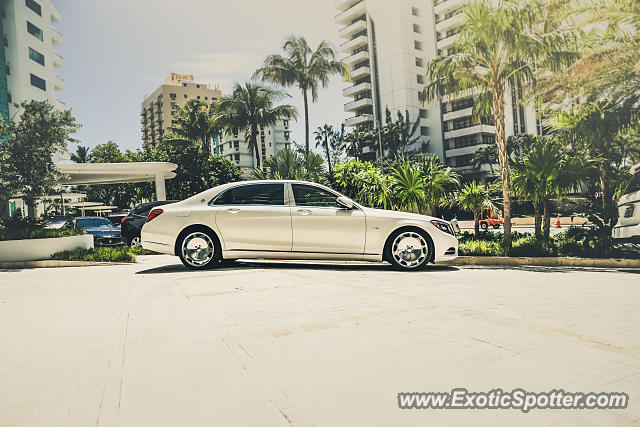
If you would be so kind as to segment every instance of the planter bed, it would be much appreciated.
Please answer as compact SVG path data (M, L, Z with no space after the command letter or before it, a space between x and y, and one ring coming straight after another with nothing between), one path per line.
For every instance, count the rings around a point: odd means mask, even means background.
M88 234L73 236L52 238L13 240L0 241L0 262L27 261L45 260L50 258L56 253L75 250L79 248L86 249L93 248L93 236Z

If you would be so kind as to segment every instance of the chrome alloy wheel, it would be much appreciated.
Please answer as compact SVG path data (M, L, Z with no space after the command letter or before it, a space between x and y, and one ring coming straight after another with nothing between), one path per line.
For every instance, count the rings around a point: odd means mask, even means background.
M131 239L130 246L133 247L142 247L141 241L141 237L138 236Z
M424 237L418 233L412 231L408 231L398 235L393 242L391 249L391 253L395 261L401 266L409 269L421 266L426 260L429 253L429 247Z
M184 238L181 249L184 260L189 264L195 267L202 267L211 261L215 254L215 246L210 236L202 232L193 232Z

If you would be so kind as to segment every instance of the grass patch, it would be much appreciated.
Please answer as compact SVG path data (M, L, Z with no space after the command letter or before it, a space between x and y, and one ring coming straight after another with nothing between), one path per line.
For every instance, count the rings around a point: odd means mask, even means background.
M135 254L131 247L124 246L117 247L99 247L92 249L79 249L57 253L53 255L52 259L57 260L80 261L105 262L135 262Z
M82 230L74 228L64 229L29 228L13 229L6 228L4 229L0 229L0 241L12 240L35 239L54 238L74 236L83 234Z
M156 252L140 247L130 247L131 252L136 255L149 255L156 254Z
M459 255L466 256L505 256L505 251L501 243L496 241L474 240L468 240L459 243Z

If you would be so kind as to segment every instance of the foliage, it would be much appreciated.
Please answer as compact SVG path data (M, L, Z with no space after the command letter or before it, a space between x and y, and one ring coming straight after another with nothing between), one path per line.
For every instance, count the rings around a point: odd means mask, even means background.
M0 222L0 241L7 240L37 239L48 238L65 237L79 235L83 234L83 231L75 228L51 229L47 229L43 227L43 221L29 217L25 218L16 216L5 219Z
M297 117L297 113L294 107L288 104L275 106L275 104L289 96L286 92L269 87L246 82L243 86L237 82L231 95L222 97L216 108L216 126L230 133L237 134L244 131L250 152L256 156L256 167L261 168L261 151L257 139L259 132L259 128L275 125L278 120Z
M290 36L284 42L282 48L285 55L269 55L264 61L263 66L254 72L254 77L259 77L266 81L285 87L296 86L302 91L305 112L305 151L309 153L309 115L308 96L310 91L313 103L317 101L319 94L319 88L328 86L330 77L335 74L340 74L348 78L349 74L346 65L341 61L336 59L339 53L326 41L321 42L313 51L304 37Z
M56 260L75 261L106 262L135 262L136 259L134 251L130 248L126 246L120 246L116 247L98 247L91 249L76 249L72 251L59 252L53 255L52 259Z
M316 148L322 147L325 152L329 171L330 175L332 172L332 168L331 153L337 150L340 140L340 136L338 132L334 129L332 125L327 124L318 127L314 133L316 144Z
M391 112L387 106L385 113L385 123L381 130L382 144L385 151L385 157L394 158L399 155L404 155L407 151L408 147L419 141L423 138L419 131L421 119L418 116L413 122L410 118L409 110L406 110L404 115L399 110L397 113L397 118L394 122L392 118Z
M324 164L321 156L312 152L307 153L303 150L295 151L287 148L279 151L276 155L269 158L265 161L264 166L268 172L264 172L260 169L255 169L252 173L252 178L257 179L275 179L302 180L319 182L321 177L324 172Z
M532 236L521 238L522 239L515 239L512 247L509 252L509 256L516 257L546 257L557 256L558 252L555 243L553 239L549 239Z
M0 198L8 198L15 192L21 193L24 200L29 207L29 216L33 216L36 199L50 191L56 186L59 180L59 174L52 160L52 156L57 152L66 151L68 142L77 142L70 136L80 128L69 110L61 111L56 110L48 101L37 101L34 100L17 105L22 111L19 119L15 119L0 124L0 133L5 140L0 143L0 161L2 165L2 185L6 180L9 185L0 190Z
M639 253L617 248L614 243L610 233L603 233L603 231L597 228L571 227L566 230L554 236L558 249L559 253L566 256L585 257L612 258L639 258Z
M210 142L220 132L216 122L215 111L215 104L211 104L199 99L189 99L182 107L172 118L172 132L163 138L163 142L176 144L193 143L198 144L204 153L209 153L211 150Z
M90 152L90 147L78 145L75 153L71 153L70 158L73 162L78 163L87 163L91 161L93 156Z
M366 130L355 128L350 132L345 134L342 141L344 149L347 155L356 159L356 160L360 160L365 147L377 147L377 138L372 130Z
M463 185L458 192L454 200L449 203L463 209L473 213L475 234L477 237L480 231L479 222L482 211L490 209L496 210L498 209L488 190L477 182L474 181L463 184Z
M435 216L435 208L448 205L452 196L458 188L460 184L459 175L450 167L444 166L443 164L435 154L428 155L422 154L417 154L410 158L410 161L415 164L421 175L424 185L424 201L425 207L429 208L431 215Z
M458 253L462 256L505 256L505 251L501 242L481 240L468 240L460 243Z
M404 160L392 170L392 176L395 181L392 186L394 197L397 201L397 207L401 210L418 213L426 206L425 193L425 184L422 176L420 170L413 165L408 160Z
M505 132L505 87L510 84L514 88L522 87L532 82L537 71L554 70L568 66L576 59L573 34L558 26L539 24L540 17L544 15L546 4L541 1L506 1L498 3L484 2L472 2L462 7L463 21L454 46L455 53L444 57L438 56L427 64L427 83L422 95L423 100L433 101L445 95L471 95L475 91L481 91L474 103L474 117L482 119L492 116L496 127L496 140L501 168L505 225L505 246L511 247L510 177Z

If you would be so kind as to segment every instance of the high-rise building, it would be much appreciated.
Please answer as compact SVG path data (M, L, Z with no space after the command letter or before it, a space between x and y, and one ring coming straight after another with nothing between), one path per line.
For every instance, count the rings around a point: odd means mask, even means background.
M462 18L459 13L468 0L383 0L336 0L335 5L340 12L336 17L341 38L345 40L339 48L347 54L345 61L352 69L352 84L344 90L344 96L350 98L344 109L354 115L346 119L346 125L352 127L373 127L376 121L384 119L384 109L389 108L393 113L408 110L412 118L421 117L420 135L423 139L412 147L412 151L432 152L461 173L477 179L484 179L490 169L487 164L477 171L470 166L474 151L495 142L495 127L490 123L480 123L472 119L474 96L444 97L439 102L423 105L419 100L425 81L424 73L427 62L437 56L453 54L453 47ZM520 105L517 91L507 87L507 104L505 114L507 136L520 133L537 133L539 126L534 109ZM375 159L375 150L367 156Z
M227 134L222 138L216 138L213 148L214 153L229 159L234 164L242 170L245 177L248 177L253 170L257 167L256 157L255 153L251 153L244 133L240 133L236 135ZM264 161L268 158L276 155L278 151L286 148L290 148L292 140L290 122L288 119L278 121L276 125L260 128L257 142L261 152L261 165L264 165Z
M423 105L418 98L424 86L424 66L427 60L435 55L434 28L432 5L429 0L336 0L335 5L339 12L336 16L340 37L345 40L339 47L347 56L344 60L351 69L351 85L344 89L344 96L350 98L344 109L352 115L344 123L349 127L375 127L377 122L384 124L386 108L396 117L396 113L408 111L412 122L420 118L419 139L409 150L415 152L432 152L443 158L444 154L439 107L438 103ZM365 158L376 158L374 149L372 153L365 153Z
M173 117L185 102L192 99L202 100L206 103L214 103L222 97L221 92L218 87L212 88L207 84L195 82L193 75L187 75L171 73L161 85L150 95L146 95L142 104L141 113L142 139L145 144L157 145L161 141L164 134L170 131L172 126L175 122Z
M63 58L53 49L62 43L62 34L52 25L62 19L60 13L50 0L0 0L0 29L3 39L3 44L0 50L0 114L4 120L9 120L17 113L14 104L30 100L49 101L55 108L64 109L64 104L56 98L56 93L64 88L64 81L55 71L64 65Z
M473 120L472 115L474 103L474 95L468 95L460 97L445 96L441 101L444 146L447 164L455 168L462 174L474 179L483 180L490 171L490 165L483 165L481 169L474 169L471 165L473 154L477 149L495 143L495 126L491 122L483 123ZM462 20L460 13L463 7L470 0L436 0L433 6L433 11L435 22L435 37L437 45L437 55L446 56L454 53L454 45ZM506 87L505 130L507 136L523 133L535 134L539 132L535 110L531 107L521 105L517 88Z

